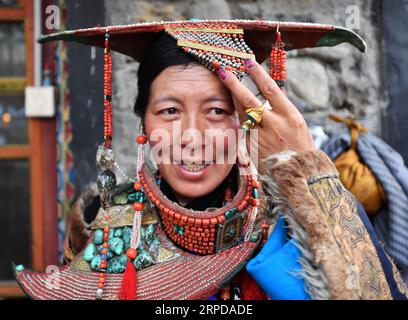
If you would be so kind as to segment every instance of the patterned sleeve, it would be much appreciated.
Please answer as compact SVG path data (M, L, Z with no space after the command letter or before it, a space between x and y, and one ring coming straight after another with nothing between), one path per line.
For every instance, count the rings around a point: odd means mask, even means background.
M329 157L323 151L313 151L301 153L287 151L268 157L265 161L265 173L262 177L263 189L266 195L275 205L275 210L284 215L288 223L291 237L295 239L301 252L302 277L312 298L317 299L406 299L406 289L394 264L385 253L380 244L363 209L357 202L353 195L343 186L338 177L338 172Z

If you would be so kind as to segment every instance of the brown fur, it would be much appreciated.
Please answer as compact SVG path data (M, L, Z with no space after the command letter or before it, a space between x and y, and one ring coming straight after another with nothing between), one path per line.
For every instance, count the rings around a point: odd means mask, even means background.
M66 235L64 241L64 255L67 260L72 260L76 254L78 254L84 247L90 236L90 233L88 229L88 226L84 218L84 212L86 207L91 204L94 199L98 194L96 188L92 187L82 193L67 214L66 222L67 220Z
M320 151L314 151L296 154L292 152L280 154L276 156L272 156L265 160L266 169L265 182L268 185L268 176L276 184L276 188L281 195L281 199L285 199L281 205L287 207L284 211L289 212L307 233L307 244L313 254L315 262L320 269L321 267L329 283L330 299L359 299L358 293L353 289L346 288L348 274L346 272L348 265L334 237L328 222L328 217L323 214L319 205L309 190L308 182L322 177L337 176L337 171L334 165L326 155Z

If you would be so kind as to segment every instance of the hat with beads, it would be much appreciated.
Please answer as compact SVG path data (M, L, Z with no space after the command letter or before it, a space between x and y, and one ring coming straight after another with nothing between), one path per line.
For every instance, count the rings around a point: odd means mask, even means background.
M366 51L366 45L363 39L353 31L346 28L324 24L270 21L262 20L201 20L194 19L186 21L151 22L126 25L80 29L45 35L39 38L40 43L57 40L74 41L89 45L105 47L105 34L108 33L110 37L110 49L127 55L138 61L142 59L145 49L164 31L176 39L179 46L183 48L205 66L213 71L221 67L229 69L240 78L244 75L245 69L243 62L245 58L255 58L259 62L264 62L269 56L271 60L270 70L271 76L276 80L284 80L285 70L278 70L284 67L284 63L279 66L279 60L286 60L285 51L296 49L330 46L335 46L344 42L348 42L362 52Z

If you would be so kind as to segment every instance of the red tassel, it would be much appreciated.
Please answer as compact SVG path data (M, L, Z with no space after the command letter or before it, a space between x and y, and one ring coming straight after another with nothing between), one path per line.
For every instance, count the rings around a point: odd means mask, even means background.
M119 295L119 299L122 300L135 300L136 298L136 270L132 262L128 260L126 267L123 277Z

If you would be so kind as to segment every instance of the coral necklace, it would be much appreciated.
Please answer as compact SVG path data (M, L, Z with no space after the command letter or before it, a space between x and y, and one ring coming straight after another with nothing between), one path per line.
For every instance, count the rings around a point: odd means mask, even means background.
M140 182L145 194L156 207L159 212L163 228L170 239L179 246L190 252L203 255L216 253L229 248L242 239L242 235L248 230L250 219L249 213L252 208L259 206L258 191L259 183L249 175L241 176L241 185L235 197L232 197L232 191L227 187L224 200L230 201L224 207L211 211L196 211L185 208L167 198L162 192L146 166L143 167L139 174Z

